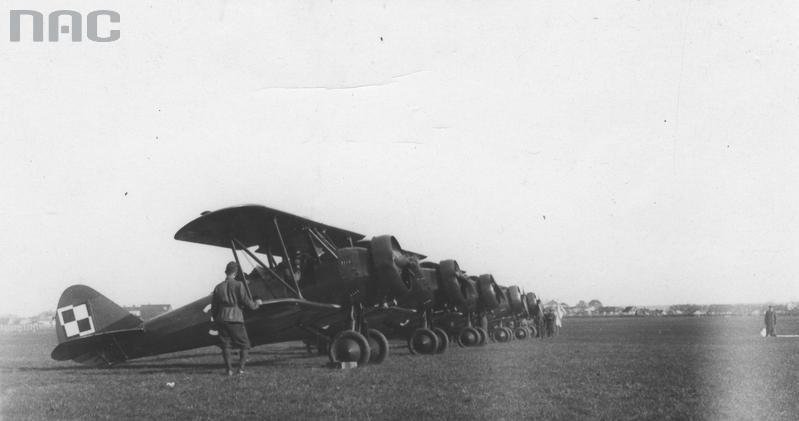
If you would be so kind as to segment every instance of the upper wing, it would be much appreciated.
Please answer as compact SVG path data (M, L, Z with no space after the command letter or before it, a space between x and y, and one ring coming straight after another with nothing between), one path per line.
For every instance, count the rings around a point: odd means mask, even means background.
M185 241L223 247L231 247L231 241L235 238L247 247L260 246L262 252L279 254L280 246L274 220L278 223L281 232L288 247L311 253L311 247L303 228L311 227L323 232L338 246L348 245L350 239L357 241L362 239L365 235L323 224L301 217L259 205L243 205L206 213L185 225L175 235L175 239Z

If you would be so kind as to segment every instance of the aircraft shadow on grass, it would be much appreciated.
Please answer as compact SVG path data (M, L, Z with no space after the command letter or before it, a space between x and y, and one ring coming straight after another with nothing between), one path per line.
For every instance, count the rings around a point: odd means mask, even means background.
M150 374L158 372L172 372L177 371L186 372L190 369L192 373L205 372L217 372L223 368L220 351L213 352L212 351L187 355L160 356L149 360L145 359L129 363L123 363L102 371L106 373L112 373L117 370L137 372L141 374ZM274 350L250 350L247 367L272 367L284 365L287 360L308 360L308 364L300 364L311 367L320 366L319 362L320 356L315 353L308 353L304 347L292 347L288 349ZM0 367L4 370L26 372L63 372L86 373L101 373L96 367L86 366L69 366L67 367ZM237 354L234 349L233 355L234 365L238 363ZM259 359L268 356L280 356L280 359ZM205 359L218 359L219 361L209 362Z

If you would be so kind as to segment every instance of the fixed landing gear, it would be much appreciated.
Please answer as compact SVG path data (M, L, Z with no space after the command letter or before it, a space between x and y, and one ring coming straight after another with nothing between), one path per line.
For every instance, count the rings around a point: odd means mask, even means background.
M369 344L370 351L369 364L380 364L387 358L389 350L389 344L387 338L379 331L375 329L368 329L366 336Z
M340 332L334 336L332 340L327 344L318 346L319 352L327 351L327 355L332 363L351 362L356 362L360 366L367 364L379 364L385 361L389 354L389 344L387 338L379 331L375 329L368 329L365 336L357 331L351 330L347 330Z
M434 328L433 330L438 337L439 341L439 345L435 353L443 353L447 350L449 343L449 338L447 334L443 329L439 328Z
M337 334L331 342L329 349L329 354L330 361L335 363L344 362L356 362L360 365L363 365L370 361L371 352L368 340L359 332L352 330L345 330Z
M439 334L428 328L417 328L412 334L408 340L408 348L412 354L431 354L439 352L440 343Z
M464 327L458 335L458 345L462 347L469 347L479 345L481 341L481 334L476 328L472 327Z
M492 332L491 336L494 341L500 343L505 343L510 341L511 335L508 329L504 327L496 327Z
M349 308L347 323L350 329L339 332L328 343L328 355L331 363L356 362L360 366L368 364L381 364L389 355L389 343L385 336L379 331L375 329L369 329L364 321L362 304L354 303ZM321 344L318 349L322 350Z
M488 338L488 332L482 327L475 327L475 328L478 332L480 335L480 340L478 344L478 345L483 346L481 345L486 345Z

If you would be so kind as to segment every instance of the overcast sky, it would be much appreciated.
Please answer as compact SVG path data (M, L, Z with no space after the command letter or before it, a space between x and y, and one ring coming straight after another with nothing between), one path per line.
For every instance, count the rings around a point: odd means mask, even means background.
M5 1L0 13L37 6L44 14L62 7L86 13L102 8L120 12L121 40L112 43L8 42L8 18L0 18L0 268L3 272L0 313L30 314L55 309L61 291L73 283L88 284L120 304L169 303L177 307L210 292L231 256L225 249L174 241L174 232L201 212L244 203L261 204L369 235L394 234L405 248L427 254L432 261L454 257L469 274L493 273L497 281L570 303L597 298L609 305L799 301L799 142L799 49L799 7L794 2L692 1L497 1L299 2L55 1L44 3Z

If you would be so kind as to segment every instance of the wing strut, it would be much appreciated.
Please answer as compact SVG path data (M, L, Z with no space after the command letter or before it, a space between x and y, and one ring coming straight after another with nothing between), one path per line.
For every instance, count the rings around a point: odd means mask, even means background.
M264 268L274 277L290 290L296 294L299 299L304 299L298 287L296 289L290 285L270 267L265 265L259 258L248 249L247 249L238 239L231 240L236 243L248 256L252 258L260 265Z
M330 243L324 240L322 236L313 228L307 228L306 230L314 239L320 243L322 247L336 259L338 259L338 256L333 248Z
M253 299L252 294L250 290L248 285L236 251L236 245L234 241L235 240L231 240L231 244L233 255L244 285L249 298L251 300Z
M276 215L273 219L273 223L280 242L283 253L283 258L286 265L292 275L293 280L295 285L295 289L299 295L298 275L294 269L283 238L282 232L278 223Z

